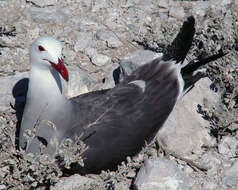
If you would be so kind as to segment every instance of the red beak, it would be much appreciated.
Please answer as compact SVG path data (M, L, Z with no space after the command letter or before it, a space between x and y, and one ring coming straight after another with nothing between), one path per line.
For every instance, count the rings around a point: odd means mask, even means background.
M56 65L55 63L48 60L49 62L52 66L52 67L56 69L65 80L68 81L69 77L68 76L68 72L65 66L60 58L58 58L58 62Z

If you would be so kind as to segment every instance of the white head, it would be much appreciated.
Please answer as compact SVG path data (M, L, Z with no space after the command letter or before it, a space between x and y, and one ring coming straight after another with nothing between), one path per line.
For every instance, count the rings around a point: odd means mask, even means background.
M58 71L61 76L67 81L68 81L68 72L62 61L62 47L61 43L57 40L55 38L46 36L42 36L42 37L37 38L33 43L30 50L30 56L31 68L48 69L48 70L53 68L57 71Z

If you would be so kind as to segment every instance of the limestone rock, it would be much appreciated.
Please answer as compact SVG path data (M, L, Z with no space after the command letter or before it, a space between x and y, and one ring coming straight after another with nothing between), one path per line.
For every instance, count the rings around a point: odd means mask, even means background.
M68 18L67 16L62 10L54 8L47 8L29 7L31 8L26 8L23 13L26 17L34 21L34 22L41 23L61 24L67 22Z
M219 99L219 95L210 90L209 85L210 87L211 82L208 78L204 78L196 83L195 87L180 100L176 104L174 109L168 118L164 125L158 133L158 140L161 142L170 150L184 156L192 153L193 152L200 154L202 151L201 146L210 142L212 142L212 138L209 134L209 130L205 127L209 127L209 122L203 119L201 115L197 111L197 104L203 105L205 102L209 102L210 105L214 105L218 103Z
M92 189L99 190L103 188L98 182L90 178L89 178L75 174L75 175L68 177L62 180L55 185L50 188L50 190L70 190L75 189L85 190Z
M136 179L134 183L135 190L183 190L187 190L189 189L188 185L188 181L186 177L182 171L177 168L173 162L165 159L159 158L154 158L146 160L144 166L142 167L137 175Z

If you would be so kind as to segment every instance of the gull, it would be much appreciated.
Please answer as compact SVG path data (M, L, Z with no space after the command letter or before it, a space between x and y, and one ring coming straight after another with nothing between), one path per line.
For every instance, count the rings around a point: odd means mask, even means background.
M84 162L84 168L76 163L71 163L71 170L80 173L97 173L102 170L111 169L116 169L117 165L126 159L127 156L134 156L139 152L145 144L151 142L165 122L178 100L191 90L196 82L204 76L204 70L200 68L207 63L226 55L222 52L201 60L193 60L189 62L184 61L192 43L195 30L195 20L193 16L189 16L183 24L177 36L171 44L165 50L162 56L155 59L140 67L127 76L118 84L114 88L86 93L70 99L66 98L63 92L63 87L61 78L68 82L69 76L67 69L62 60L62 45L57 39L47 36L40 37L34 41L30 49L30 61L29 84L23 115L20 128L19 143L21 148L29 152L35 153L40 152L42 142L45 146L45 153L55 155L57 150L54 144L56 138L58 144L67 138L75 139L76 136L80 136L82 141L89 147L81 154ZM37 123L38 127L29 144L25 134L28 130L33 130Z

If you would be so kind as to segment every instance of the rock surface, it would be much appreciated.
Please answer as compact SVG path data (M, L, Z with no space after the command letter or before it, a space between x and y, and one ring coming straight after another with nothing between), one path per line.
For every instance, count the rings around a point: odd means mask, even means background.
M24 15L30 19L31 19L35 22L44 23L57 24L61 24L65 23L68 19L67 15L65 14L60 10L59 10L52 8L40 8L32 7L24 10Z
M94 180L93 179L82 176L76 174L67 178L63 179L54 186L49 189L52 190L67 190L78 189L82 190L97 189L104 188L101 186L100 188L100 184Z
M224 185L224 186L228 187L232 187L237 185L238 183L238 160L234 161L230 167L226 168L225 167L224 176L222 180L222 181Z
M158 134L158 140L171 151L178 153L180 155L187 156L195 153L198 155L202 153L202 145L208 145L213 146L215 142L213 141L209 134L208 127L210 123L203 119L201 115L197 113L198 105L203 105L206 101L210 106L214 106L219 103L219 95L210 90L211 81L207 77L199 81L194 88L194 89L189 92L178 102L164 125Z
M123 58L120 62L120 68L121 72L119 77L121 81L122 79L123 81L124 76L130 75L131 73L139 67L155 59L156 58L161 56L163 54L159 54L148 50L137 50L137 51L130 53Z
M173 162L165 159L159 158L152 158L148 160L147 160L141 168L137 175L136 179L134 183L135 190L184 190L188 190L189 188L187 179L183 172L179 170Z

